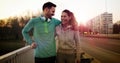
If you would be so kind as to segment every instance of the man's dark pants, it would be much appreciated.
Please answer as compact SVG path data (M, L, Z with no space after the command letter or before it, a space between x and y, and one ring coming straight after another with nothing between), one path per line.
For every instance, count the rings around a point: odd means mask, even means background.
M56 61L56 57L54 55L53 57L43 58L39 58L35 57L35 63L55 63Z

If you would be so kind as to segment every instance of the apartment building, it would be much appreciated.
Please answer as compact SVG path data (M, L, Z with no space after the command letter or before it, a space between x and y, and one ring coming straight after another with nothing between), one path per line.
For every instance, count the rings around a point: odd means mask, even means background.
M113 32L113 24L112 19L113 21L112 14L112 13L105 12L93 18L87 22L88 27L91 31L95 33L106 34L112 34Z

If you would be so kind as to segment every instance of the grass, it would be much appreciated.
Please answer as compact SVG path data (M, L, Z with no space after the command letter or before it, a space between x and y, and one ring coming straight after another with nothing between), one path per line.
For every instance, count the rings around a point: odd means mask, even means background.
M24 42L20 40L1 40L0 43L0 56L4 54L8 53L15 50L25 46L25 42Z

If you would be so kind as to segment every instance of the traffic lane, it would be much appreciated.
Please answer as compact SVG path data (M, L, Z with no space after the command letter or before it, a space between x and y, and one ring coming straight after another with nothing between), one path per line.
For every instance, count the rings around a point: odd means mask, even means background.
M101 38L97 38L85 37L81 37L81 40L84 40L82 41L87 40L84 42L86 42L94 46L95 46L105 49L118 53L120 53L120 40L112 39L107 39Z
M98 47L95 45L94 44L96 43L92 44L91 44L86 41L90 41L86 39L84 41L82 38L81 42L81 46L83 50L84 51L88 54L92 56L96 59L100 61L102 63L120 63L119 57L120 59L120 54L115 53L111 51Z

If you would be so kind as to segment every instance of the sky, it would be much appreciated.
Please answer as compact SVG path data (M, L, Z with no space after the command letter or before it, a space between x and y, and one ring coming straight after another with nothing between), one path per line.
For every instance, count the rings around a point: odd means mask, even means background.
M39 10L41 13L42 11L42 6L45 2L50 1L56 4L57 5L55 15L54 17L60 19L61 15L61 12L65 9L67 9L73 12L75 16L77 21L79 22L77 23L84 23L82 24L87 23L85 22L91 19L96 16L105 12L112 13L113 15L113 23L114 23L119 20L120 20L120 0L0 0L0 19L5 18L10 16L19 15L23 15L27 12L24 12L30 10L35 12Z

